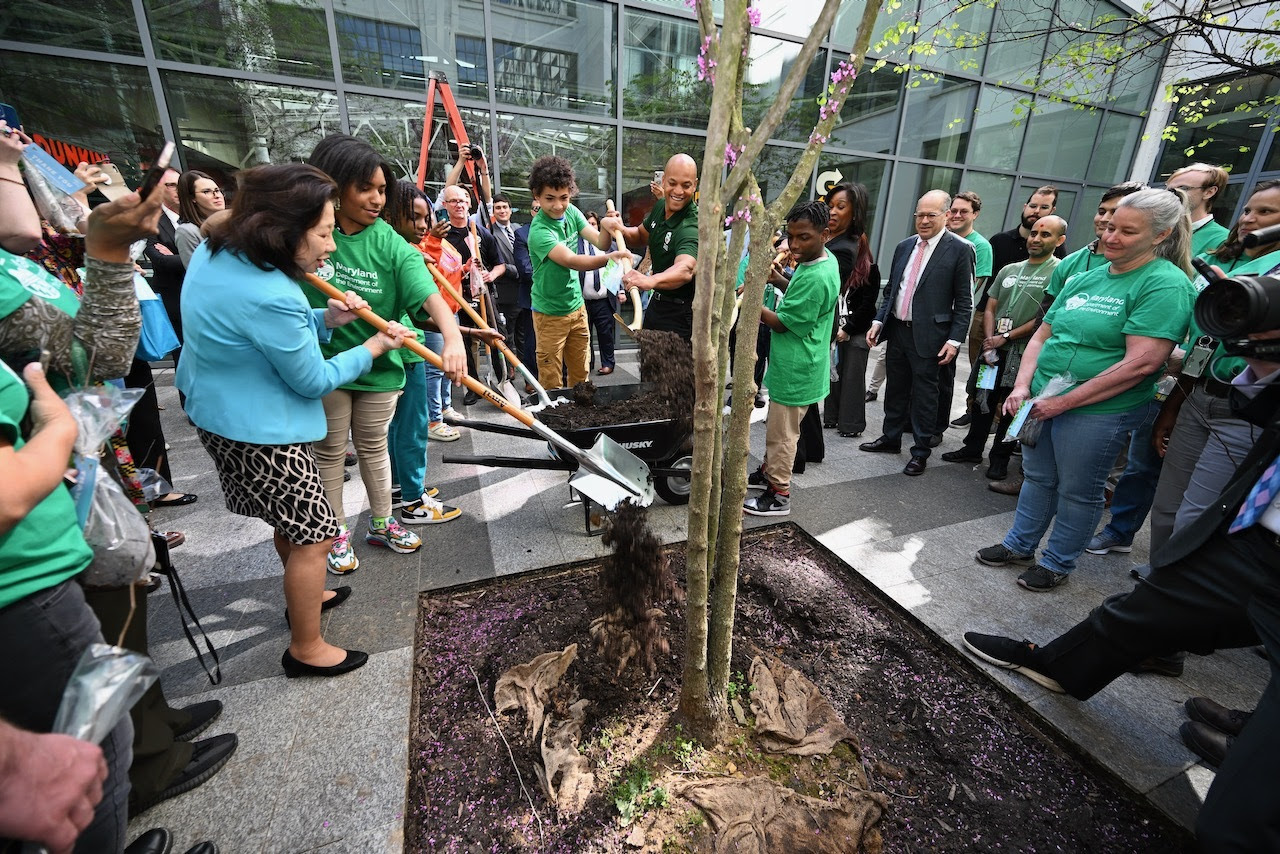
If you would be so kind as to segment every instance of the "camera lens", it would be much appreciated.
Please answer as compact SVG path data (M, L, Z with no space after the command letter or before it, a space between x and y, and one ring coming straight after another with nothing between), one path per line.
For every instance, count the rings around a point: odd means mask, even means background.
M1242 277L1219 280L1205 289L1195 301L1195 320L1206 333L1220 339L1239 338L1249 333L1266 331L1280 327L1280 280L1268 277Z

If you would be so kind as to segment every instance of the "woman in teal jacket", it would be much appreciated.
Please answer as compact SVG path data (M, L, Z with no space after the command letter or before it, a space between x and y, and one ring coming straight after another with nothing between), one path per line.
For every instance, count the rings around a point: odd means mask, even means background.
M192 256L185 282L182 310L186 343L176 382L187 397L186 410L217 469L229 511L262 519L273 526L275 547L284 565L284 592L293 635L281 661L287 676L330 676L356 669L367 661L366 653L331 646L320 636L320 611L339 605L350 593L350 587L324 591L326 557L340 526L326 498L310 445L327 433L322 397L370 370L375 359L399 347L406 330L398 324L326 359L319 349L334 329L355 319L354 311L369 305L354 293L313 310L299 285L305 273L315 271L333 249L335 183L319 170L299 164L258 167L239 174L239 190L228 217L211 225L209 238Z

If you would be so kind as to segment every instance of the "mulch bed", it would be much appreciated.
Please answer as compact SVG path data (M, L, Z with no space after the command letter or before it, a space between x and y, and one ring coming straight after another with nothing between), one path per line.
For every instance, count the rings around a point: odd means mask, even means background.
M1041 733L1029 711L795 527L783 524L744 534L733 669L739 683L755 655L776 656L814 681L859 736L861 754L784 760L760 754L746 728L716 755L691 751L672 715L677 704L683 648L683 609L668 603L664 620L670 647L651 673L631 668L620 677L591 647L587 626L604 611L599 560L570 564L520 577L423 594L420 605L406 818L406 851L630 851L615 802L621 784L642 769L646 775L768 775L804 794L821 797L836 787L842 763L861 762L874 789L892 796L880 826L885 852L1062 851L1191 851L1190 836L1086 757L1079 757L1058 737ZM589 703L581 744L595 768L598 789L578 816L560 821L535 781L536 748L523 737L524 717L499 718L511 755L489 715L495 681L507 668L577 642L580 654L566 676ZM710 850L711 835L694 808L675 797L644 815L646 851ZM684 583L683 544L667 548L672 571Z

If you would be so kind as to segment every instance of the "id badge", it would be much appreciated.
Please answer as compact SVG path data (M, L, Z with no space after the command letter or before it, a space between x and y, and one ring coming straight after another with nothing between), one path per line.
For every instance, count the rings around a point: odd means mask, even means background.
M996 386L997 367L984 363L978 366L975 385L977 389L994 390Z
M1211 356L1214 352L1213 348L1197 344L1193 347L1184 360L1181 374L1194 378L1198 378L1202 376Z
M1012 320L1010 317L1002 317L998 319L996 331L997 334L1003 334L1011 331L1013 327Z

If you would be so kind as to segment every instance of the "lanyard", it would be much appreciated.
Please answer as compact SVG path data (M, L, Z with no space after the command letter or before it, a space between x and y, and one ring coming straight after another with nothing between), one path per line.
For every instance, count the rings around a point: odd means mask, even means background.
M1015 276L1014 290L1007 304L1003 305L1002 318L1010 318L1015 307L1033 278L1037 281L1042 281L1044 277L1037 275L1047 262L1047 259L1034 268L1035 274L1028 274L1026 269L1028 261L1022 262Z

